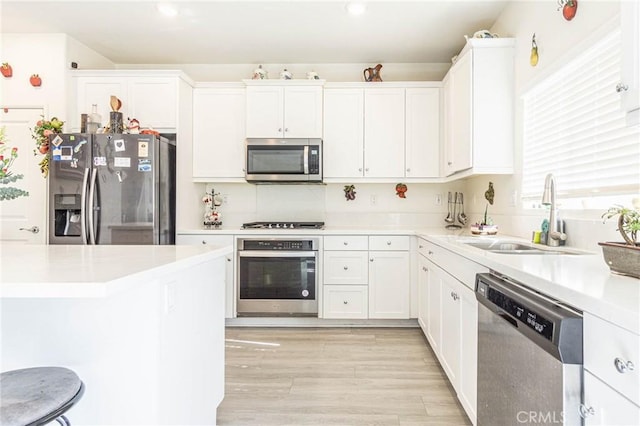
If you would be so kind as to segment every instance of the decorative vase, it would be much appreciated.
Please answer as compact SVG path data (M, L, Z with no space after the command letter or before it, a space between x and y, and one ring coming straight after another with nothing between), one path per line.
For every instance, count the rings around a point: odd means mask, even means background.
M602 247L603 255L605 261L612 272L636 278L640 278L640 246L638 245L633 246L625 243L613 242L599 242L598 244Z
M473 235L496 235L498 231L498 226L496 225L491 225L475 224L470 226L470 230Z

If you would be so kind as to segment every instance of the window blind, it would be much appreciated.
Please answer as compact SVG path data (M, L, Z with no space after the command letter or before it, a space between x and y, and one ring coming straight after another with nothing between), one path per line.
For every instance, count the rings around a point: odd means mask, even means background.
M640 192L640 127L627 127L620 96L615 89L620 80L621 66L621 35L619 29L604 37L581 54L535 87L524 96L523 172L522 193L523 201L539 201L542 194L546 173L554 173L559 198L575 198L636 193Z

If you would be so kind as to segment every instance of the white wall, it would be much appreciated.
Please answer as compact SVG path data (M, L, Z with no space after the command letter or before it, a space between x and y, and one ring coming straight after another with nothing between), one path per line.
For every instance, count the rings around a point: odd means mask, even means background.
M540 228L541 221L548 216L548 211L522 210L519 200L522 164L522 107L520 97L526 90L572 56L576 55L589 37L604 25L617 24L620 1L580 0L576 17L571 21L565 21L554 0L539 1L517 1L509 3L490 31L516 38L515 72L516 92L515 150L516 172L513 176L481 176L468 179L465 190L468 194L470 213L474 221L483 214L486 203L483 196L489 181L494 182L495 194L495 205L489 207L489 214L500 227L502 232L527 238L531 238L531 232ZM601 211L563 211L560 204L560 217L566 221L567 245L599 251L597 241L619 240L613 223L602 224ZM529 63L532 36L535 31L540 59L537 67L532 67ZM540 182L540 194L542 195L544 182Z

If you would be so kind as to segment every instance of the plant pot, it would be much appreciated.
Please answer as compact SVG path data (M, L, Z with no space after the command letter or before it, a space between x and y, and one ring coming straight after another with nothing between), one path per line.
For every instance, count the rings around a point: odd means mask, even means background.
M599 242L598 244L602 247L604 259L612 272L623 275L640 278L640 246L636 245L635 246L623 243L615 242Z
M493 235L497 234L498 230L498 226L496 225L479 225L475 224L470 226L470 230L473 235Z

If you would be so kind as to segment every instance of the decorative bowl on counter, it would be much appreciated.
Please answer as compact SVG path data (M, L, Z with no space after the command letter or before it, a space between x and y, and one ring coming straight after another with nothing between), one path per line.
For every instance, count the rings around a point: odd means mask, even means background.
M640 278L640 246L635 244L635 246L617 242L599 242L598 244L602 247L603 255L605 261L612 272L623 275Z
M496 235L498 231L498 227L499 226L495 225L474 224L469 226L472 234L475 235Z

